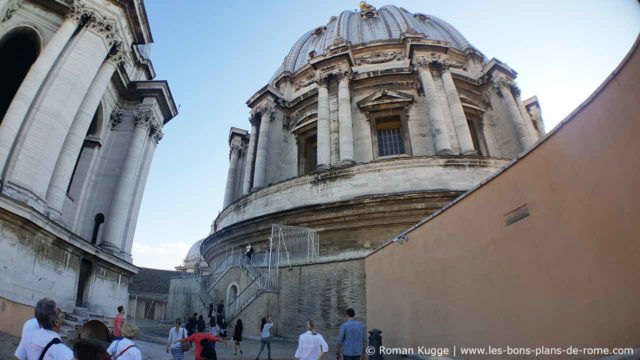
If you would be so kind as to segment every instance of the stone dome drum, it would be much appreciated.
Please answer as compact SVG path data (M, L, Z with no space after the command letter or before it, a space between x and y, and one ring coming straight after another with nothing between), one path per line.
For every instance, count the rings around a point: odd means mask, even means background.
M386 5L377 10L373 8L361 12L349 11L344 11L338 16L333 16L326 25L315 28L307 32L295 42L280 68L275 73L272 80L276 79L284 72L294 73L306 65L311 57L324 54L326 49L332 44L344 41L348 42L355 46L364 45L392 40L399 40L405 34L420 34L426 39L448 41L451 47L463 52L473 48L460 32L448 23L434 16L417 13L412 13L403 8L391 5Z
M201 246L205 260L214 267L229 250L252 244L258 252L267 246L271 224L284 224L317 229L320 239L320 255L338 256L351 251L370 251L475 186L535 142L545 132L536 98L522 101L514 70L497 59L489 60L451 25L437 17L389 5L378 8L362 2L359 11L344 11L324 25L311 28L296 41L268 84L261 87L247 102L251 112L248 130L232 127L229 134L229 165L223 208L212 224L211 233Z

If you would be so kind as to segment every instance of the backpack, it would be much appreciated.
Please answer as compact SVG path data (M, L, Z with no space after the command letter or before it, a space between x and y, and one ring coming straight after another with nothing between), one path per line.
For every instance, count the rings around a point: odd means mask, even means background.
M217 360L217 357L213 342L212 342L207 339L202 339L200 343L202 346L202 350L200 356L201 357L206 359L210 359Z

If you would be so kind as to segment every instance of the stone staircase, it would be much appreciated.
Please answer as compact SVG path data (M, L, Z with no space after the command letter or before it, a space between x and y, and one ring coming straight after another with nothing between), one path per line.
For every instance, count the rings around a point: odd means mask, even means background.
M252 264L248 264L243 262L240 266L244 273L251 281L247 287L239 294L233 302L227 305L227 321L230 322L237 317L257 299L263 294L268 293L273 293L277 292L276 285L272 282L270 277L266 274L264 270L259 267Z
M65 318L59 334L63 340L70 341L76 339L80 332L80 328L90 320L96 320L102 322L110 332L112 328L112 320L100 314L94 314L90 313L89 309L81 307L75 307L71 313L65 313Z

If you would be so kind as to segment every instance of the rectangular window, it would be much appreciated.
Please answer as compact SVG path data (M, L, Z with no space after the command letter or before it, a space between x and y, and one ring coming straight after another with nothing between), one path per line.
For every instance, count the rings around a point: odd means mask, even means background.
M379 156L385 156L396 155L405 153L404 144L401 131L400 124L396 127L392 127L377 129L378 144Z

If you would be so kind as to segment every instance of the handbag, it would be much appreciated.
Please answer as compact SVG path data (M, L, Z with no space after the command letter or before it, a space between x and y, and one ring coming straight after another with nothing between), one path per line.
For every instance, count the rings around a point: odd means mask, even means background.
M181 342L181 350L184 352L190 351L191 347L190 343L185 341L186 342ZM182 338L186 338L186 332L184 328L182 328Z

